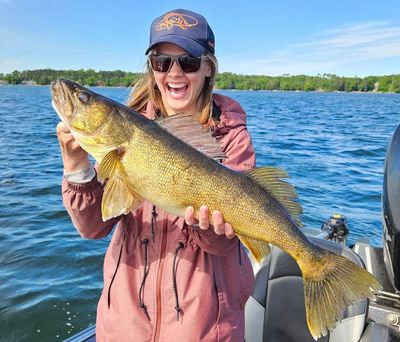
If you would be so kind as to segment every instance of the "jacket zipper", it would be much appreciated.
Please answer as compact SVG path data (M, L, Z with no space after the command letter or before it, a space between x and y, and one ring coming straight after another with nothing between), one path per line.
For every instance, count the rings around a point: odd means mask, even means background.
M168 221L164 218L166 218L166 214L164 211L163 216L163 221L162 232L161 241L162 239L161 247L160 260L156 283L156 325L154 337L154 341L159 341L161 324L162 309L161 296L161 282L163 277L164 269L165 256L167 244L167 233Z

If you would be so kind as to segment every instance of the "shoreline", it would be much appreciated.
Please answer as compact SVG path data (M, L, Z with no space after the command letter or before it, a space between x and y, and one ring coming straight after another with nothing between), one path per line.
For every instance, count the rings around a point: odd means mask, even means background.
M334 90L330 91L326 90L288 90L274 89L270 90L264 89L257 90L253 89L238 89L234 88L230 89L226 89L214 88L213 91L229 91L234 92L238 91L255 92L278 92L287 93L291 92L296 93L335 93L370 94L400 94L400 93L387 91L388 92L380 91L358 91L360 90L354 91L342 91ZM50 84L45 85L33 84L6 84L0 83L0 89L2 86L7 87L50 87ZM83 85L84 87L93 88L128 89L133 87L117 86L104 86L106 85L95 86Z

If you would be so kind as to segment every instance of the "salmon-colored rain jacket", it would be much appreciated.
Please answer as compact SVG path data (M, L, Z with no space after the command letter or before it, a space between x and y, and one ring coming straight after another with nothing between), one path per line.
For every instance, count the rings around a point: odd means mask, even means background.
M145 201L140 208L125 216L102 222L100 206L104 190L95 177L92 181L83 184L71 183L64 176L62 189L64 204L79 233L85 238L96 239L107 236L116 223L117 226L106 254L104 264L104 286L98 306L96 328L97 340L121 342L128 341L177 341L181 342L216 341L244 341L244 306L253 289L253 273L247 254L237 238L231 239L217 235L210 229L205 231L186 225L183 218L171 215ZM214 102L220 110L220 122L215 125L214 133L227 157L224 164L238 172L255 167L255 154L246 125L246 115L239 104L226 96L214 94ZM149 105L146 116L154 119L154 113Z

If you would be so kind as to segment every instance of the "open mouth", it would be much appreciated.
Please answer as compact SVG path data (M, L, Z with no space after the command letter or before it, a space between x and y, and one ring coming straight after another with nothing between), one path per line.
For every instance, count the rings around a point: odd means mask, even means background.
M188 89L188 85L186 83L182 83L176 84L169 83L168 82L167 87L170 93L176 95L180 95L184 94L187 90Z

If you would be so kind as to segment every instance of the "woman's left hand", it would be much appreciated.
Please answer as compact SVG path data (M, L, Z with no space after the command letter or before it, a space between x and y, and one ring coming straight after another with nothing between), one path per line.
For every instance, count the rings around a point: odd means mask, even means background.
M221 235L225 234L227 238L231 239L235 237L235 234L232 227L229 223L224 222L223 216L221 212L217 210L213 210L211 217L212 217L213 225L210 225L209 216L209 211L207 206L204 205L199 208L199 220L196 220L194 216L194 208L190 206L186 208L184 217L186 224L191 225L198 224L199 228L203 230L208 230L211 226L214 230L217 235Z

